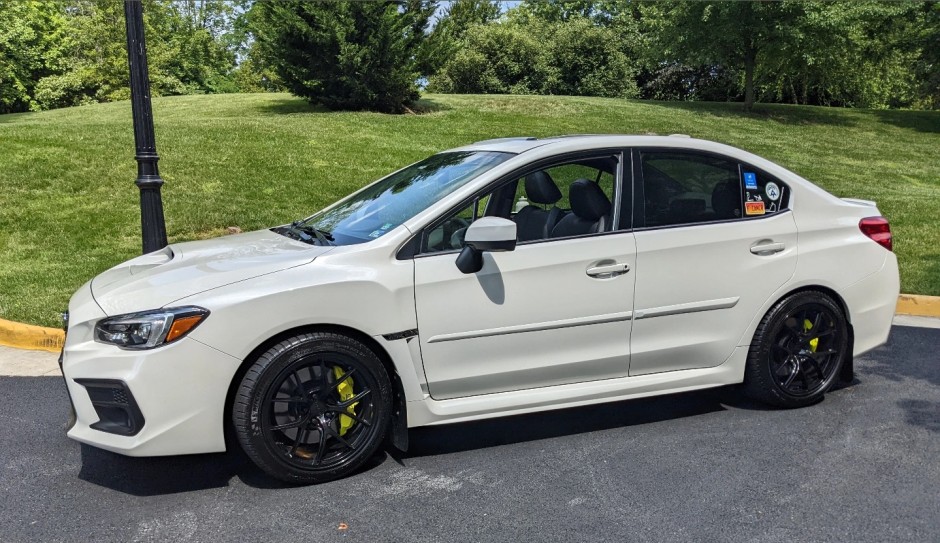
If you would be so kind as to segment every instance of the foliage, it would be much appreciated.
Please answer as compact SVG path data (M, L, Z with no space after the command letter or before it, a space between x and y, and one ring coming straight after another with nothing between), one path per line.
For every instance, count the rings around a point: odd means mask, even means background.
M471 27L460 42L457 52L430 81L428 89L440 92L471 93L556 94L617 97L630 97L636 94L634 67L618 46L615 31L599 26L582 17L565 22L549 22L538 19L521 19Z
M471 26L478 25L485 25L495 21L500 17L500 3L489 0L455 0L450 2L442 9L437 22L418 53L418 68L421 74L426 77L433 75L450 59L456 54L460 41Z
M37 80L53 73L58 65L62 47L64 11L55 3L14 0L0 0L0 114L28 110L37 106L34 97Z
M401 112L418 98L417 80L419 76L416 55L425 38L425 29L437 4L426 0L409 0L403 3L345 1L329 2L305 1L255 3L250 14L259 50L289 91L314 103L318 103L334 109L365 109L386 112Z
M493 24L473 26L461 41L456 53L442 68L439 74L430 78L428 90L434 92L498 94L531 94L541 89L544 83L545 70L542 60L540 41L520 26L509 24Z

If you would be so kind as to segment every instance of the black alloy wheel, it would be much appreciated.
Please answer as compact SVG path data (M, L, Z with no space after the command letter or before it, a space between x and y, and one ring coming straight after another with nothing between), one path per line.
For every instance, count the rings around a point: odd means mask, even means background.
M249 457L266 472L281 480L298 483L320 483L348 475L373 455L383 441L390 417L391 393L387 373L378 358L368 347L349 337L328 333L313 333L298 336L277 344L262 355L248 371L239 388L233 408L233 420L240 443Z
M812 291L798 293L777 303L761 321L751 345L745 375L745 390L751 398L782 407L799 407L818 402L833 384L846 357L851 356L847 323L841 307L826 293Z

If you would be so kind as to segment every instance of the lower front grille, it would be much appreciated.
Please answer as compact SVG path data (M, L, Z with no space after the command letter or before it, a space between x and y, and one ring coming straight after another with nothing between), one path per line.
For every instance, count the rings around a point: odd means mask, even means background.
M104 432L127 436L137 435L144 425L144 418L131 392L123 381L106 379L76 379L75 382L83 386L86 390L99 418L99 422L93 423L90 427Z

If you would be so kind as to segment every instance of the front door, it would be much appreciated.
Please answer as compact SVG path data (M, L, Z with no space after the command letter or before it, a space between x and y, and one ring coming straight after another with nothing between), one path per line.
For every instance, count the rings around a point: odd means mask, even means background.
M609 166L585 161L544 168L541 180L556 183L562 195L555 203L544 203L544 207L556 206L559 210L542 216L576 216L545 230L546 235L517 245L514 251L485 253L483 269L475 274L462 274L455 265L461 225L471 222L482 203L473 204L427 232L425 254L415 257L415 295L421 352L430 393L434 399L447 399L627 376L629 367L629 344L634 285L635 243L633 233L614 228L613 204L595 232L578 233L597 215L597 201L591 210L578 210L579 198L570 199L568 189L579 182L583 188L586 180L603 187L608 199L612 196L618 163ZM495 191L481 213L516 219L518 213L531 217L536 214L522 212L521 206L545 200L546 190L533 190L526 200L521 178L517 189ZM513 198L513 206L499 204L499 197ZM587 173L578 169L601 168Z

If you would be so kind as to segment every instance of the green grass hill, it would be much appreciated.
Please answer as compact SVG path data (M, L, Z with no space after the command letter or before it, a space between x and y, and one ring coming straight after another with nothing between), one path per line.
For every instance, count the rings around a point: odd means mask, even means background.
M773 160L839 196L875 200L892 224L904 292L940 295L940 112L858 110L761 104L748 114L739 104L654 102L572 97L429 95L420 104L421 114L396 116L371 113L328 112L285 94L239 94L159 98L153 102L168 232L171 242L222 235L230 225L249 230L283 223L306 215L393 170L441 150L487 138L521 135L543 136L576 133L684 133L737 146ZM0 318L54 327L72 292L94 275L140 252L138 192L129 101L36 113L0 115Z

